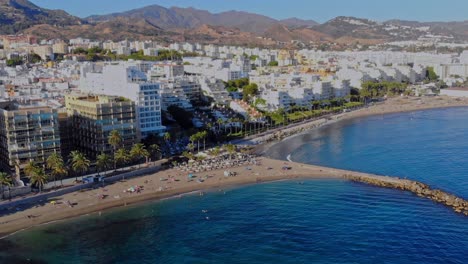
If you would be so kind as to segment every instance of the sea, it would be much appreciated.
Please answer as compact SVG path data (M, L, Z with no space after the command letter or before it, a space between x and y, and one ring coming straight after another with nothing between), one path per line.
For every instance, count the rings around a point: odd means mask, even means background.
M38 227L18 233L0 241L0 263L265 263L468 263L468 217L456 213L451 209L408 192L371 186L335 179L301 180L297 179L208 191L204 196L191 195L105 211L101 216L94 214ZM448 108L413 112L373 116L338 122L289 138L275 145L265 154L269 157L300 162L417 180L468 199L468 108Z

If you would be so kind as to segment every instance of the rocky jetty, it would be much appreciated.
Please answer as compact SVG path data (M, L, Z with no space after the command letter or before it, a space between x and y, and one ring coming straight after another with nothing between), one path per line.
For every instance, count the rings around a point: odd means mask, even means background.
M468 217L468 201L464 199L438 189L432 189L426 184L419 182L410 180L391 177L381 176L372 176L354 175L348 174L343 177L351 181L363 183L380 187L398 189L411 192L421 197L424 197L430 199L435 202L440 203L452 208L455 212L463 214Z

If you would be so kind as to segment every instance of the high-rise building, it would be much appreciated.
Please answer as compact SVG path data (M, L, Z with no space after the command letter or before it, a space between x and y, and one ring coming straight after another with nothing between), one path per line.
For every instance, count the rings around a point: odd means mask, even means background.
M96 94L101 94L125 97L135 102L136 106L136 112L140 135L144 138L151 134L160 134L164 132L166 127L162 126L161 113L161 106L160 83L148 81L146 74L140 70L137 66L131 65L127 63L121 62L119 63L109 63L102 65L88 64L81 68L81 72L80 89L84 91Z
M4 171L16 171L18 180L20 172L29 161L44 162L53 153L60 153L60 140L58 114L57 110L41 104L22 104L14 102L0 102L0 165Z
M111 131L115 130L119 132L123 140L122 147L129 148L139 140L137 132L137 127L135 107L135 103L128 99L122 97L99 95L100 96L84 95L67 95L65 100L68 117L68 126L72 132L71 139L72 145L74 149L78 149L89 157L94 159L99 153L111 153L112 147L108 142L108 138Z

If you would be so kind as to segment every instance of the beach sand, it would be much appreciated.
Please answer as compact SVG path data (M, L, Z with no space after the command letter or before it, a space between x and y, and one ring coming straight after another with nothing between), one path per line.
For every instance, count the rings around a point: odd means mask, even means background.
M258 165L246 166L228 169L232 172L236 172L237 176L224 177L224 169L199 173L195 173L196 178L191 181L187 178L189 173L173 169L164 170L151 175L120 181L106 186L68 194L54 198L45 203L26 210L16 212L12 209L13 213L0 218L0 237L12 232L54 221L92 213L98 213L103 210L115 207L125 206L145 201L170 197L196 191L225 188L227 187L286 179L305 178L338 178L342 175L335 170L331 169L294 163L269 159L260 157ZM142 186L143 190L138 193L123 192L134 186ZM284 165L291 166L290 170L282 170ZM204 182L198 182L197 178L204 178L208 176ZM70 208L68 201L75 206ZM50 203L53 199L57 204ZM102 194L107 197L102 199Z
M160 199L180 195L191 192L212 189L218 189L233 186L286 179L307 178L341 178L347 174L372 176L373 175L335 169L275 160L259 157L261 165L253 165L248 168L244 167L233 168L228 170L238 174L233 177L224 177L224 170L219 170L194 174L198 177L192 181L188 181L188 172L183 172L173 169L166 170L150 175L114 183L101 188L72 193L53 198L57 201L56 205L49 202L28 209L17 211L13 207L11 214L0 217L0 238L16 231L55 221L92 213L98 213L106 209L134 204L139 202ZM428 97L426 98L396 98L390 99L383 103L356 111L338 115L337 119L341 120L366 116L390 113L414 111L427 109L462 106L468 106L468 98L459 99L446 97ZM139 193L129 193L124 191L133 186L143 186L143 190ZM197 178L209 176L204 182L198 183ZM291 170L281 170L285 164L291 166ZM68 200L72 203L73 207L67 205ZM101 200L102 195L107 197Z

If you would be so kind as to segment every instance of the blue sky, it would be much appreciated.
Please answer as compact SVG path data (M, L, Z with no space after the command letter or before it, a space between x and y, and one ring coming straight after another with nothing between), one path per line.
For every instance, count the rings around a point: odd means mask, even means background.
M324 22L334 17L343 15L361 17L381 21L395 18L399 19L425 21L455 21L468 20L468 0L463 0L29 0L42 7L53 9L62 9L76 16L85 17L94 14L104 14L124 11L149 5L156 4L167 7L175 6L184 7L193 7L208 10L212 12L219 12L233 10L246 11L266 15L278 19L293 17L305 19L313 19L319 22Z

